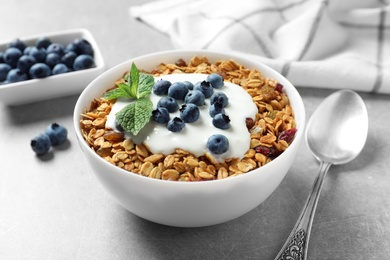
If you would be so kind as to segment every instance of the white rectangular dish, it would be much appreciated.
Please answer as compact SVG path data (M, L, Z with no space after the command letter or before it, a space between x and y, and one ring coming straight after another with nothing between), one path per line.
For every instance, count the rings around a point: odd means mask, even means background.
M39 101L75 94L81 93L86 86L95 78L105 71L105 66L103 58L96 42L91 33L85 29L71 29L73 30L60 31L49 33L45 33L37 35L25 37L19 37L19 39L29 46L35 45L36 40L43 36L47 37L54 43L60 43L66 45L78 38L82 38L88 41L91 45L94 51L94 55L95 67L88 69L76 71L55 75L40 79L32 79L14 83L4 84L0 84L0 102L10 106L26 104ZM0 42L0 52L5 51L10 40L6 42Z

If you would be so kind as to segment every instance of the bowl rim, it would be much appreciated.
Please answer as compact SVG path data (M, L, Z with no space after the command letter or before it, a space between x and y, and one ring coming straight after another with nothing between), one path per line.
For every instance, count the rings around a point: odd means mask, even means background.
M172 185L176 186L181 185L193 185L197 186L210 185L223 185L227 182L234 182L238 179L243 181L255 174L267 174L267 169L278 162L283 154L292 152L293 149L288 148L300 146L300 141L304 136L306 122L305 121L306 112L302 98L295 86L286 78L281 74L272 68L259 61L254 60L251 56L245 56L245 54L239 54L235 52L227 52L198 49L183 49L179 50L170 50L151 53L134 57L118 64L107 70L92 81L88 85L82 92L78 98L75 105L73 116L74 125L76 137L83 152L87 152L97 159L115 168L115 174L121 174L130 175L129 178L136 178L140 181L150 182L157 182L161 185ZM226 178L218 180L185 182L160 180L161 179L148 178L128 171L114 165L105 160L90 148L85 141L81 133L80 124L80 118L82 110L86 107L81 107L81 100L86 99L87 91L102 78L111 73L119 69L119 68L136 60L149 58L158 55L188 54L192 53L194 57L197 54L201 54L207 57L207 55L216 55L229 58L239 62L244 61L263 68L276 75L288 84L289 93L295 95L297 100L297 105L300 109L300 122L297 122L299 131L295 134L294 140L291 144L282 154L282 155L272 160L272 162L241 175L236 178Z
M86 38L90 43L94 51L94 58L96 66L88 69L76 71L72 71L69 73L60 74L56 75L50 75L49 77L37 79L31 79L12 83L2 84L0 82L0 92L2 89L15 88L21 86L26 86L35 84L42 80L49 79L60 79L63 77L75 76L80 75L87 73L91 71L100 70L105 68L105 63L102 54L96 41L90 31L84 28L77 28L73 29L69 29L65 30L42 33L26 36L16 37L22 41L30 41L35 40L43 36L55 38L57 37L66 36L74 34L79 34ZM3 40L0 42L0 46L4 46L14 39L9 39L7 40Z

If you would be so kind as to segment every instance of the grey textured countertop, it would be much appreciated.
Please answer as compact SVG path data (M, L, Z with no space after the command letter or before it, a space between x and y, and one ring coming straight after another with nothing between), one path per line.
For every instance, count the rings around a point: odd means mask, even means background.
M85 164L74 134L72 123L72 113L78 95L15 107L1 105L0 120L0 259L273 259L285 241L296 221L308 195L319 166L304 143L300 148L298 156L279 188L262 204L244 216L224 224L202 228L188 229L167 227L146 221L130 213L114 202L97 181L92 172ZM368 139L365 148L356 160L343 166L331 167L325 182L313 224L308 259L389 259L390 251L390 143L389 119L390 96L360 93L367 106L370 122ZM174 48L167 37L130 17L128 11L131 5L142 4L143 0L117 1L90 0L80 1L39 0L33 1L22 0L16 1L0 0L0 40L12 39L21 36L74 28L85 28L92 32L100 47L108 68L135 56ZM30 139L53 122L57 122L66 126L69 131L69 142L43 159L39 159L30 148ZM308 118L317 106L332 90L298 88L304 101Z

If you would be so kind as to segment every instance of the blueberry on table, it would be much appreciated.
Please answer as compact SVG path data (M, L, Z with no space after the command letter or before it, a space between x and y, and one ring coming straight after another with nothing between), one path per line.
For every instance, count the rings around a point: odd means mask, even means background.
M86 54L82 54L78 56L77 56L74 61L73 66L73 70L81 70L91 68L95 66L94 60L92 56Z
M185 97L188 92L189 91L187 87L184 83L180 82L175 82L169 87L168 92L168 96L169 96L178 100L184 100Z
M168 92L169 87L173 84L171 82L167 80L162 79L157 81L156 81L152 89L154 94L159 95L166 95Z
M6 80L7 83L13 83L27 80L28 78L27 74L23 72L16 68L17 69L13 69L8 72Z
M194 122L198 120L200 116L200 112L198 107L196 105L189 103L187 104L183 104L181 108L180 109L180 118L186 123L190 123Z
M43 78L47 77L51 75L51 70L49 66L47 64L43 63L36 63L30 68L29 73L30 78L35 79L39 78Z
M170 113L175 112L179 109L179 106L176 99L175 99L171 97L167 96L160 99L157 104L157 107L163 107L167 109Z
M210 83L206 81L200 81L202 82L197 82L194 86L194 90L198 90L202 92L204 94L205 98L209 98L211 97L213 93L213 89Z
M3 59L4 57L4 62L8 64L12 67L15 68L17 64L18 59L22 56L22 51L15 47L10 47L9 49L8 47L4 53Z
M12 68L10 65L4 63L0 63L0 82L2 82L6 80L7 76L7 75Z
M46 134L40 134L32 139L30 143L32 149L36 154L41 155L45 154L49 151L51 146L51 142L49 136Z
M155 122L162 124L167 124L170 119L169 111L165 108L163 107L159 107L152 111L152 117Z
M51 40L47 37L43 36L39 38L36 41L35 45L38 49L42 48L45 49L49 48L47 47L52 44Z
M66 141L68 132L66 128L56 123L54 123L47 127L45 133L50 139L50 144L54 146L59 145L65 142Z
M55 65L52 71L52 75L56 75L65 73L70 72L70 70L66 65L62 63L59 63Z
M222 154L226 152L228 150L229 146L229 142L226 136L219 134L215 134L210 137L207 142L207 147L210 151L211 153L216 154Z
M229 116L228 116L224 114L220 113L216 115L215 115L213 119L212 120L212 124L217 128L225 130L229 128L230 128L230 120Z
M167 123L167 129L172 132L180 132L185 126L185 122L184 124L183 120L178 117L176 117L172 119Z
M201 91L197 90L190 90L185 97L184 102L186 103L190 103L199 106L201 106L205 104L205 97L203 93Z
M17 63L17 67L20 71L24 73L28 73L28 72L32 65L33 65L37 62L35 58L29 55L24 55L20 57Z
M211 82L209 83L213 86L212 87L217 89L222 88L224 84L223 81L223 77L216 73L211 73L213 74L208 75L206 79L206 81Z
M213 94L210 98L210 105L214 104L216 102L220 102L222 105L222 107L226 107L228 104L228 98L226 94L222 92L217 92Z

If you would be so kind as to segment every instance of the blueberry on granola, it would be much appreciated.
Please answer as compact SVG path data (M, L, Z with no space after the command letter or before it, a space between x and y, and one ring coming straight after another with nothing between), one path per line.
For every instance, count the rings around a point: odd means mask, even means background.
M179 109L179 106L177 102L174 98L166 96L160 99L157 104L157 107L165 107L170 113L175 112Z
M216 102L220 102L222 105L222 107L226 107L228 104L228 98L226 94L222 92L217 92L213 94L210 98L210 105L214 104Z
M197 105L197 106L201 106L205 104L205 98L204 94L200 91L198 90L190 90L185 97L184 102L187 103L191 103Z
M207 76L206 81L210 82L213 88L219 89L223 87L224 83L223 82L223 77L216 73L212 73Z
M222 154L226 152L228 150L229 146L229 142L226 136L219 134L215 134L210 137L207 142L207 147L210 151L211 153L216 154Z
M190 123L194 122L198 120L200 116L200 112L198 107L196 105L189 103L187 104L183 104L181 108L180 109L180 118L186 123Z
M229 116L228 116L224 114L220 113L216 115L215 115L213 119L212 118L212 123L216 128L223 129L225 130L230 128L230 120Z
M198 90L202 92L205 96L207 98L211 97L213 93L213 89L210 83L206 81L199 81L201 82L197 82L194 86L194 90Z
M185 97L189 90L185 84L181 82L175 82L169 87L168 92L168 96L174 98L178 100L184 100Z
M168 122L170 119L169 111L164 107L157 107L156 109L152 111L152 117L155 122L162 124L168 123Z
M166 95L168 92L169 87L173 84L170 81L161 79L161 80L156 81L152 89L154 94L159 95Z
M172 132L179 132L184 128L185 124L181 118L177 117L176 117L172 119L167 123L167 129Z
M218 114L223 113L225 113L225 111L223 107L222 103L221 103L218 101L214 103L209 107L209 114L212 118L213 117Z

